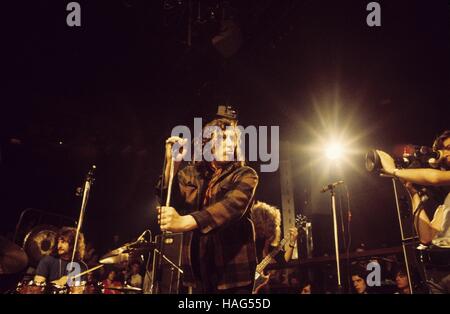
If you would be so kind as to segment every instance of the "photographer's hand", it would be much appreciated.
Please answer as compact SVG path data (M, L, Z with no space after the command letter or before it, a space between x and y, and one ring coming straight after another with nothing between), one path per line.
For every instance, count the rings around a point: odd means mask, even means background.
M388 154L383 151L379 150L377 150L378 155L379 155L383 170L386 174L393 175L395 170L396 170L395 164L393 158Z
M377 150L383 168L382 171L387 174L392 175L397 178L406 181L411 182L415 184L427 186L430 185L435 186L439 186L450 185L450 170L441 170L426 168L402 169L396 169L394 161L390 155L382 151Z

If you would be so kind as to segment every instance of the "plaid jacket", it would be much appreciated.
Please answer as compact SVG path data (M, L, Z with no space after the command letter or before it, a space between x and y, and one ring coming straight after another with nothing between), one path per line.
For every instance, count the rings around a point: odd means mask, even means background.
M253 204L254 195L258 182L258 175L252 168L234 163L225 168L217 177L211 178L211 173L196 165L189 165L179 171L177 176L174 180L172 190L172 205L181 214L189 214L193 216L198 226L197 230L184 233L182 255L183 281L185 285L196 286L200 279L198 268L207 269L209 275L214 277L217 284L217 289L227 289L249 285L253 283L256 265L256 254L254 228L250 218L250 209ZM207 192L208 197L204 199Z

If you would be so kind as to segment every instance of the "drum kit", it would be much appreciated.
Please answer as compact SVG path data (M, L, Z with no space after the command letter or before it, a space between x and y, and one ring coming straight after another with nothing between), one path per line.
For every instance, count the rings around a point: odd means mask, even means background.
M135 294L138 293L142 293L142 289L128 285L121 286L117 287L112 287L110 286L106 287L101 283L91 283L81 282L80 284L72 286L60 286L51 284L32 282L34 281L24 281L18 283L16 289L11 293L18 294L103 294L105 289L117 291L126 294L131 293Z
M47 225L43 225L32 229L25 238L22 247L16 244L4 237L0 236L0 276L21 273L27 266L36 267L42 257L52 254L52 249L56 242L57 228ZM67 285L69 277L65 276L49 283L40 283L33 280L24 280L19 282L14 289L9 290L7 293L20 294L103 294L105 289L116 291L123 294L138 294L144 291L140 288L134 287L129 285L113 286L105 286L102 282L84 281L71 281L73 285ZM147 253L155 247L155 243L144 241L136 241L122 246L105 254L99 261L100 264L83 272L71 277L72 280L89 274L106 265L119 265L130 260L130 257Z
M83 275L91 276L94 271L106 265L120 265L124 262L126 262L134 255L141 255L148 253L156 247L155 243L146 241L144 236L148 231L151 239L151 232L147 229L135 242L127 243L120 247L105 254L100 260L98 265L69 278L64 276L54 281L47 283L36 282L33 280L23 280L18 283L14 289L10 289L7 293L22 294L104 294L106 289L116 291L119 293L143 293L143 289L128 285L112 286L94 281L93 279L86 281L80 281ZM35 269L42 258L51 254L58 241L57 237L58 229L54 226L45 224L33 227L25 236L21 247L15 243L5 238L0 236L0 276L14 274L21 275L27 266ZM82 227L91 187L95 180L94 173L97 167L93 164L87 173L80 197L82 193L82 200L79 218L76 223L77 229L73 246L77 248L77 243ZM18 224L20 226L26 209L22 214ZM72 253L71 263L75 257L75 249ZM35 276L27 271L28 278ZM14 241L16 241L16 236L14 236ZM78 280L71 280L78 278Z

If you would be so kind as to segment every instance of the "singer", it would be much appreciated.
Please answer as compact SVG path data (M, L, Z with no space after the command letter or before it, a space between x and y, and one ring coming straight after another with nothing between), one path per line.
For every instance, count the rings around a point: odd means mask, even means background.
M235 119L221 117L213 120L204 127L217 126L216 131L211 134L210 138L203 138L203 145L212 142L214 158L211 162L205 160L197 161L189 164L179 171L182 158L172 153L172 147L174 143L184 144L184 139L171 136L166 142L166 164L163 191L167 191L169 176L169 165L172 157L175 161L174 177L172 192L172 206L158 208L160 226L162 231L184 232L182 254L183 284L192 288L193 293L251 293L256 266L256 256L253 224L250 219L250 210L254 201L254 195L258 182L257 172L245 165L242 158L238 158L240 133ZM162 187L159 181L158 188Z
M418 209L421 202L421 196L418 190L413 184L424 186L446 186L450 187L450 130L447 130L435 139L433 146L434 151L441 150L441 156L439 162L440 170L427 168L417 169L396 169L393 158L383 151L378 151L383 169L386 174L392 175L400 179L404 184L411 197L412 207L413 211L418 219L414 220L419 239L422 243L427 245L431 244L436 247L446 249L450 249L450 193L448 193L443 204L437 208L431 221L425 211ZM432 292L450 293L450 272L446 270L446 275L437 282L432 283L430 287Z

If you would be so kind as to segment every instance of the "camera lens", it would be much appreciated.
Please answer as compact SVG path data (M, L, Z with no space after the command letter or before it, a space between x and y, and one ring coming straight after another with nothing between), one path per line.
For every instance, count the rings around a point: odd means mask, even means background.
M381 165L379 157L377 152L375 151L377 150L369 150L371 151L367 152L365 159L365 164L366 170L370 172L379 171L381 170Z

